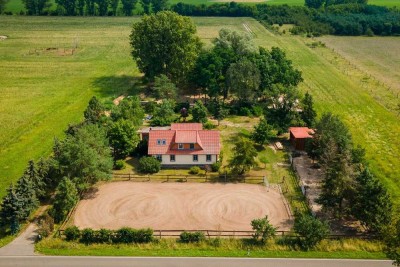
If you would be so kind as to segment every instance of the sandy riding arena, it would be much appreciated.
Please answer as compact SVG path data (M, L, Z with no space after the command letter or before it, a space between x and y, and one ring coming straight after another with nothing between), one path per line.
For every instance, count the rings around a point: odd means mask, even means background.
M110 229L116 229L126 226L136 228L143 228L148 227L159 230L194 230L198 229L219 230L251 230L250 221L268 215L272 224L276 226L281 230L289 229L289 217L281 196L278 192L260 185L240 184L211 184L189 183L145 183L123 182L113 182L99 187L98 191L80 202L76 210L73 223L80 228L89 227L95 229L105 228Z

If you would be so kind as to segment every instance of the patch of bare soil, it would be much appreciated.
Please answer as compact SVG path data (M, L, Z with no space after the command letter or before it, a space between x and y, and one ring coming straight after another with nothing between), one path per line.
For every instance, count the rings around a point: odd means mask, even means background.
M119 103L127 96L124 95L122 95L113 100L114 105L119 105Z
M117 229L123 227L144 228L148 227L159 230L197 230L201 229L214 230L251 230L250 220L268 215L270 222L281 230L288 230L291 226L291 222L280 193L261 185L239 184L160 183L114 182L100 186L98 191L89 198L82 200L77 207L74 218L74 224L80 228L90 227L96 229L104 228L111 229Z
M0 36L0 41L6 40L8 37L9 36L1 35Z

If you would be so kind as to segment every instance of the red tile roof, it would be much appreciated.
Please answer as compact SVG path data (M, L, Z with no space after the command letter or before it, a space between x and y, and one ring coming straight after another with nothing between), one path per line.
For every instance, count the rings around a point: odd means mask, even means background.
M175 123L171 124L171 130L193 130L197 131L198 130L202 130L203 128L202 124L200 123Z
M178 124L171 125L171 130L163 130L151 131L151 129L149 133L148 152L149 155L161 155L166 154L183 155L202 154L219 155L221 147L220 144L220 136L219 131L210 130L192 130L194 129L187 130L188 126L180 126L185 124L183 123L179 125ZM193 150L185 150L171 149L174 143L197 143L203 149ZM195 128L198 129L200 124L188 123L184 123L189 126L191 125ZM166 145L158 144L158 140L166 140ZM175 125L174 130L172 130L173 126ZM179 130L184 129L186 130Z
M312 134L314 134L314 130L311 129L307 127L290 127L289 130L292 135L296 138L299 139L308 138L312 138Z

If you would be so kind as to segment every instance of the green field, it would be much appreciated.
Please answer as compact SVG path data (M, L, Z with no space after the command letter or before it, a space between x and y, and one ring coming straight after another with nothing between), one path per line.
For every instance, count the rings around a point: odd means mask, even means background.
M174 4L180 2L191 4L204 4L208 5L220 2L230 2L230 0L170 0L169 3ZM20 12L25 10L22 0L10 0L7 5L6 11L10 11L16 14ZM400 0L371 0L367 2L373 5L377 5L391 7L400 7ZM304 0L265 0L266 3L273 5L287 4L290 5L304 5ZM262 0L238 0L235 2L244 2L248 4L254 4L262 2ZM51 9L55 9L56 5L54 0L51 0L52 5Z
M131 23L138 18L95 18L27 17L1 17L0 34L10 36L7 40L0 42L0 70L1 76L0 93L0 197L4 194L6 187L20 176L28 160L32 158L36 159L50 153L54 136L62 136L62 132L69 123L79 121L82 117L82 112L91 96L95 94L106 99L114 97L126 91L133 92L139 75L129 54L128 37ZM318 112L331 111L340 115L350 128L356 143L364 145L373 170L388 187L398 204L400 200L400 187L399 183L400 171L400 124L395 112L385 108L383 101L388 93L384 87L372 84L372 80L364 81L362 74L347 67L346 62L328 48L310 48L307 44L313 40L286 35L276 35L268 31L255 20L247 18L195 18L199 34L204 41L208 42L217 35L219 29L225 27L244 32L243 22L247 24L254 33L256 43L267 47L276 46L283 48L293 61L295 66L302 70L305 81L300 86L302 91L310 91L315 99ZM78 44L78 48L73 55L67 53L74 44Z

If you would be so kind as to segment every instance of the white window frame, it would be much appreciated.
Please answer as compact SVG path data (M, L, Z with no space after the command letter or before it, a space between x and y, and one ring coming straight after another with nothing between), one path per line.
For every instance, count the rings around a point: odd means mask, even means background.
M189 146L190 150L194 150L195 146L195 144L194 143L190 143ZM193 147L192 148L192 146L193 146Z
M198 155L193 155L193 162L198 162ZM197 159L195 159L196 156Z
M178 148L179 150L183 150L184 148L184 144L182 143L178 143Z

